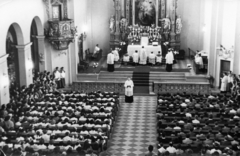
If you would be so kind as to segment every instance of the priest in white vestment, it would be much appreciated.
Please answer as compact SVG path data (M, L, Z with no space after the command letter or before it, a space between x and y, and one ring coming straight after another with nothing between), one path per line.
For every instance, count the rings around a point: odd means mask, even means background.
M156 61L156 56L152 51L149 55L149 62L151 65L155 65Z
M54 73L54 79L57 85L57 89L62 88L61 83L61 79L59 69L60 68L56 67L53 73Z
M114 70L114 56L113 52L110 52L107 56L107 61L108 69L106 69L110 72L113 72Z
M139 62L139 55L137 49L134 54L133 52L133 61L136 66Z
M139 64L144 65L146 65L147 59L147 53L145 48L144 47L143 45L141 51L140 49L140 53L139 56L140 54L139 58L140 56L140 60Z
M160 50L156 56L156 62L157 64L161 64L162 62L162 54Z
M172 50L169 50L165 58L166 60L166 71L171 72L172 71L172 67L174 59L173 53Z
M130 77L125 81L124 88L125 86L125 102L130 103L134 102L133 101L133 90L134 84Z
M224 72L223 74L223 78L221 78L221 88L220 89L221 93L226 93L227 89L228 78L227 73Z
M114 51L113 52L114 56L114 60L116 63L119 59L119 53L116 47Z
M99 46L97 45L99 44L97 44L94 49L93 55L97 54L100 50Z
M195 59L195 63L199 65L199 69L203 69L204 68L203 61L203 60L200 53L198 53L197 55L196 53Z

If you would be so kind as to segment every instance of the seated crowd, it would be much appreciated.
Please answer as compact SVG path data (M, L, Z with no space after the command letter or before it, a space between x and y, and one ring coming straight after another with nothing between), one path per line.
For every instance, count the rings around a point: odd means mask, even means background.
M32 84L28 87L23 87L19 90L18 88L13 89L10 102L1 106L0 112L0 147L2 147L4 152L19 155L23 154L25 152L32 153L37 152L41 153L62 152L70 153L75 151L79 153L98 153L106 149L108 140L118 108L119 93L97 92L92 92L87 94L82 92L72 92L74 91L65 92L56 90L56 84L54 81L54 76L49 76L49 79L43 75L48 72L43 72L34 78L34 84Z
M158 122L157 126L159 147L158 151L160 155L167 155L171 154L182 155L192 154L203 155L216 155L214 156L223 155L230 156L235 155L239 155L240 148L239 144L240 130L239 132L240 120L240 115L239 98L232 94L201 95L197 94L180 93L176 94L158 94L157 114Z

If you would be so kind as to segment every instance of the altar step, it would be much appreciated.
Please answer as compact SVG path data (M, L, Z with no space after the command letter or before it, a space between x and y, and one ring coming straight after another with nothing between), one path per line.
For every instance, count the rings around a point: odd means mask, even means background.
M186 81L189 82L209 82L208 77L207 79L206 75L190 75L186 74Z
M185 73L181 72L150 72L149 79L149 81L156 82L174 81L186 81Z
M77 74L77 81L97 81L98 79L98 75L93 73L91 74L87 74L81 73L83 74Z
M132 77L132 73L134 72L130 71L115 71L113 72L101 71L99 74L98 80L101 81L101 80L114 81L124 81L128 78L126 77Z

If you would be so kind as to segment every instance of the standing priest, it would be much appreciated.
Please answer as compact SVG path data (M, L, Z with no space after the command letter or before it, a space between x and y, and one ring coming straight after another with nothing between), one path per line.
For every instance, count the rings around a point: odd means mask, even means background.
M139 62L139 55L137 49L134 54L133 52L133 61L136 66Z
M174 59L174 58L173 54L172 49L169 49L167 54L165 58L166 60L166 71L171 72L172 71L172 67Z
M108 69L106 69L110 72L113 72L114 70L114 56L113 52L110 52L107 56L107 61Z
M143 45L141 50L140 51L140 55L139 53L140 57L139 55L140 59L139 64L144 65L146 65L147 59L147 53L145 48L144 47Z
M134 102L133 101L133 89L134 85L133 82L129 76L127 80L126 80L124 85L125 89L125 102L130 103Z

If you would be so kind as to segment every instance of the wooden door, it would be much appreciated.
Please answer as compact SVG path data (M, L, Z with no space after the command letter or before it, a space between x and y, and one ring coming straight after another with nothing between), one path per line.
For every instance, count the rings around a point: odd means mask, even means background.
M224 77L223 76L223 73L226 72L228 73L230 70L230 61L225 60L221 60L220 63L220 72L219 79L220 79L219 82L219 89L221 86L221 79L220 78Z

